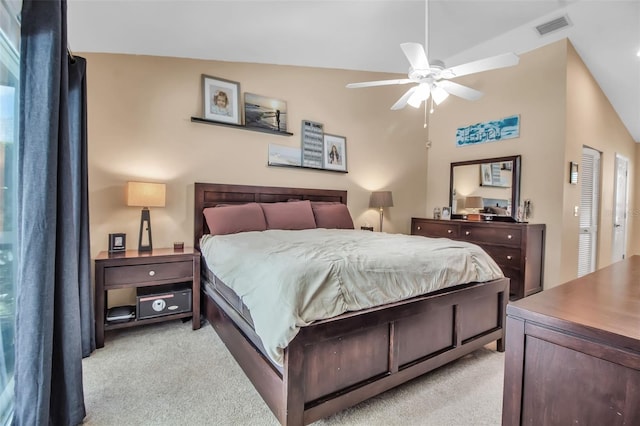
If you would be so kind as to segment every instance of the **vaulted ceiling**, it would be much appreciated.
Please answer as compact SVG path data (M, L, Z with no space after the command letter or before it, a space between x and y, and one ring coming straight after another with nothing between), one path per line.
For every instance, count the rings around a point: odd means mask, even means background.
M232 1L210 0L68 0L68 27L70 48L79 52L102 52L153 55L373 71L407 73L408 64L399 47L400 43L410 41L424 43L428 33L429 58L439 58L450 66L506 52L523 53L563 38L569 38L614 107L636 142L640 142L640 56L640 0L429 0L427 15L424 0L238 0ZM571 24L567 27L541 37L534 27L565 15Z

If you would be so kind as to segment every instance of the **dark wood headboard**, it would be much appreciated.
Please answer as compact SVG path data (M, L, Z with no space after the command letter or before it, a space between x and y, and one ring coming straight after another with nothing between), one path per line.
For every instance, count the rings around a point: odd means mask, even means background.
M200 238L209 231L203 215L203 208L214 207L219 204L241 204L253 202L267 203L284 202L293 199L316 201L331 201L347 204L347 191L339 190L295 188L281 187L237 185L206 183L195 183L194 210L194 247L199 248Z

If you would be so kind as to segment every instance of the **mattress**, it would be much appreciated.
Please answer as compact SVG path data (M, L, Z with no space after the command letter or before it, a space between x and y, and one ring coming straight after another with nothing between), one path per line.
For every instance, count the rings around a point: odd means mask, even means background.
M236 298L250 309L250 318L268 356L278 365L282 365L283 350L302 327L318 320L406 299L463 283L490 281L504 276L490 256L479 247L468 242L353 230L310 229L294 231L272 230L215 236L205 235L201 241L201 248L206 264L213 274L233 290L234 295L226 295L230 299Z

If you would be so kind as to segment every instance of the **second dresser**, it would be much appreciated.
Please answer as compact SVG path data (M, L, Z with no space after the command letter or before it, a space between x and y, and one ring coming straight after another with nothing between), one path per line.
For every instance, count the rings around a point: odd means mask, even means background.
M460 220L441 220L421 218L412 218L411 234L429 237L442 237L471 242L480 246L493 258L500 267L506 277L510 278L510 300L517 300L542 290L543 278L544 243L546 226L542 224L511 223L486 221L481 222Z

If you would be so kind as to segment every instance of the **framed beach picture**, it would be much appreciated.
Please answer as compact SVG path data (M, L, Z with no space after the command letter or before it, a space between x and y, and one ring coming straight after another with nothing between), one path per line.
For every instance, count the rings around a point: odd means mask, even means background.
M205 119L221 122L240 125L242 124L240 108L240 83L202 74L203 106L203 114Z
M244 93L244 108L245 126L250 127L281 132L287 132L287 105L285 101L266 97L250 93Z
M344 171L347 171L346 163L347 159L346 154L346 137L334 135L324 133L324 169Z

